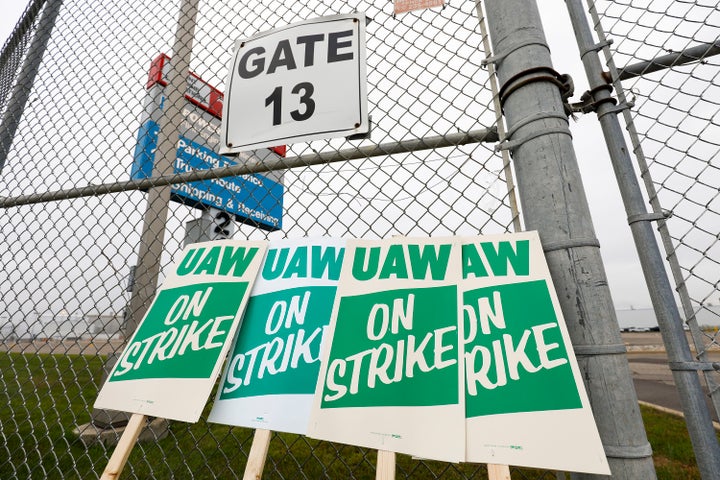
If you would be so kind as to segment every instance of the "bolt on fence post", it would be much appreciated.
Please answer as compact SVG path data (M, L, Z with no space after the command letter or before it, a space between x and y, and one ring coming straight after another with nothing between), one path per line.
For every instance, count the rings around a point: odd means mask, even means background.
M2 172L7 156L10 151L14 138L32 89L33 84L41 63L57 17L64 0L48 0L41 14L38 25L21 69L17 77L0 125L0 173Z
M513 155L519 193L526 227L539 232L553 280L583 376L597 424L614 479L632 480L657 478L626 356L626 350L621 337L573 146L556 73L553 69L536 2L525 0L486 0L485 6L494 54L488 61L494 62L501 87L500 93L510 138L501 148L509 148ZM595 475L583 475L574 478L607 478Z
M674 381L679 392L682 407L699 469L703 479L720 479L720 449L697 371L688 368L693 360L661 254L651 223L655 218L649 215L627 147L619 120L616 115L619 111L610 100L612 88L602 89L609 84L603 79L603 70L588 21L581 0L565 0L580 51L584 52L582 59L594 101L597 106L596 112L603 132L627 214L636 247L671 367Z

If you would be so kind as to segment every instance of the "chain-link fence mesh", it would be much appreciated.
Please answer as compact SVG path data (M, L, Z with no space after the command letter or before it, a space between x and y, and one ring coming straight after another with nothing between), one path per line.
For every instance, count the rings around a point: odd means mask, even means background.
M163 101L156 95L159 82L148 82L151 63L162 54L171 55L180 2L127 0L108 2L46 0L32 2L2 52L0 114L14 117L17 128L0 177L3 207L0 211L0 337L3 347L0 370L0 478L87 478L101 473L113 449L101 442L87 447L72 430L88 422L107 358L122 350L124 325L144 219L148 194L127 183L141 159L153 155L154 132L146 126ZM314 17L363 11L371 20L367 28L367 77L372 130L370 139L318 141L288 146L286 158L353 150L363 147L486 129L495 123L487 72L481 68L482 40L473 2L452 1L444 8L393 16L391 2L297 1L204 2L200 6L190 68L202 80L200 88L223 90L233 43L238 38ZM296 167L267 175L283 183L283 194L256 193L263 198L233 198L282 208L282 229L274 231L236 224L234 238L258 239L308 236L371 237L471 234L509 231L513 220L501 158L493 153L492 145L472 143L314 166ZM123 475L129 478L241 478L253 436L250 430L207 424L204 417L195 425L172 423L166 437L137 444ZM375 451L315 441L295 435L274 434L264 478L370 478L374 475ZM162 252L160 279L188 234L188 224L204 216L197 203L172 201L170 205ZM421 461L399 456L399 478L486 478L486 467ZM190 109L181 120L190 142L208 141L208 111ZM33 85L24 73L43 51L31 45L44 23L55 24ZM523 478L556 478L553 472L516 471ZM61 7L55 22L48 21L50 6ZM265 181L260 177L244 176L249 183ZM40 203L32 196L51 193Z
M708 361L707 352L719 347L718 327L720 323L720 179L720 116L720 56L720 10L714 1L598 1L590 3L597 31L601 39L613 39L611 67L615 78L622 78L625 98L634 102L634 108L625 114L628 130L650 201L655 212L671 216L660 223L660 233L669 261L669 269L674 278L683 317L690 331L698 360ZM704 373L717 413L720 409L719 375L710 369Z
M4 126L16 123L12 147L1 151L0 193L5 206L0 212L0 340L7 354L1 357L0 474L3 478L84 478L101 473L113 448L102 443L85 446L72 429L88 422L107 358L122 350L124 324L149 195L127 182L152 150L154 137L146 122L159 114L163 82L148 82L152 62L162 54L171 55L180 2L33 0L0 53L0 112ZM473 2L449 1L447 7L393 16L391 2L275 1L235 3L201 0L190 69L210 86L223 90L234 40L313 17L362 11L368 15L368 93L372 126L371 139L316 141L288 146L287 160L351 151L364 147L487 129L495 124L490 83L480 64L485 55ZM256 198L233 198L282 209L282 228L274 231L234 222L233 237L256 239L326 235L349 237L427 236L504 232L512 229L513 215L501 158L487 144L473 143L310 166L301 166L266 174L283 184L283 195L256 190ZM695 340L699 359L720 340L711 326L719 323L720 185L717 59L710 48L690 64L630 78L629 67L619 72L635 103L631 119L644 153L640 163L655 211L672 210L664 233L685 316ZM598 29L612 39L615 65L631 66L692 47L718 44L720 13L713 1L590 2ZM132 478L241 478L252 439L251 430L207 424L204 417L198 424L172 423L166 437L138 444L123 475ZM274 434L265 471L265 478L370 478L374 475L375 451L317 441L294 435ZM170 202L161 260L160 281L192 227L205 214L195 201ZM399 478L486 478L485 467L414 460L399 456ZM189 109L182 121L188 140L206 143L211 113L184 102ZM33 46L52 7L61 7L32 88L27 73L39 52ZM514 469L513 478L555 478L555 473ZM706 372L711 389L718 383L712 372ZM249 182L264 181L259 177L242 177Z

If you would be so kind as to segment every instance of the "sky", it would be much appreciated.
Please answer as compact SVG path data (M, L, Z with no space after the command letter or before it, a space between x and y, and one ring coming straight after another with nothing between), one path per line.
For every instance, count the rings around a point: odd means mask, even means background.
M602 135L595 114L580 116L577 121L570 121L577 157L583 177L597 235L616 307L621 309L650 307L650 302L620 196L612 171ZM588 87L563 0L543 0L544 26L546 35L552 51L554 66L557 71L571 74L575 83L575 102ZM26 0L6 0L0 20L0 44L5 42L27 5Z

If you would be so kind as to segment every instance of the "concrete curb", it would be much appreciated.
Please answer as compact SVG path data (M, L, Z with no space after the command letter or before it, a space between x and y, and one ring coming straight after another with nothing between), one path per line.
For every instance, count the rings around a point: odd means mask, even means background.
M648 407L664 413L667 413L684 419L684 413L673 409L667 408L662 406L639 400L638 402L640 405ZM720 423L713 421L713 426L716 431L720 431Z

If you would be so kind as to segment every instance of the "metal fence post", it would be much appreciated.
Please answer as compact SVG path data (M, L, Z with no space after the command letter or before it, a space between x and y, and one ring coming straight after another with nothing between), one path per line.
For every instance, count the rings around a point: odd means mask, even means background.
M64 0L48 0L40 17L34 37L28 50L22 67L17 77L0 125L0 173L2 172L7 156L11 148L14 138L32 89L35 78L40 66L58 14Z
M648 213L624 138L621 126L616 114L620 112L611 97L612 89L603 77L603 69L597 52L604 45L596 46L591 31L581 0L566 0L568 9L578 43L596 110L605 138L632 232L660 329L675 383L678 389L683 410L700 472L705 479L720 479L720 445L717 440L698 375L698 368L703 366L693 360L661 254L650 222L663 218Z
M172 174L179 136L179 125L182 118L181 109L186 88L186 80L194 39L199 0L182 0L173 48L173 55L164 112L158 136L158 145L153 172L153 177ZM171 189L170 185L149 189L146 210L138 256L133 294L130 302L129 317L124 328L126 337L133 333L154 297L160 269Z
M161 263L171 189L168 185L149 188L137 263L134 272L134 283L129 307L123 328L124 336L128 338L133 334L155 295ZM186 88L186 79L193 45L198 7L198 0L182 0L173 48L174 60L171 66L167 90L168 94L158 137L158 143L153 171L153 177L172 174L179 136L179 124L182 117L181 108ZM126 413L101 410L93 410L91 423L103 428L108 425L125 424L127 420ZM105 365L106 376L119 357L111 355Z
M670 54L654 58L650 61L641 61L618 69L613 58L610 54L609 43L603 29L597 9L594 1L589 3L589 13L598 39L607 46L603 48L607 67L615 79L613 83L619 102L625 102L627 97L621 82L643 74L649 70L664 69L687 64L690 57L696 62L702 57L702 64L707 57L720 54L720 40L710 44L703 44ZM683 275L683 266L677 254L677 246L670 232L667 219L658 220L658 230L663 249L667 254L667 259L685 320L697 351L696 358L701 362L709 362L708 347L715 343L715 336L710 337L702 331L698 322L698 312L694 307L687 281ZM659 197L659 193L649 167L647 159L640 144L640 139L633 115L626 108L622 113L628 136L631 142L636 164L641 173L641 177L651 205L654 212L664 212ZM716 415L720 414L720 389L717 372L713 370L703 370L703 374ZM704 258L712 262L714 258L707 252ZM711 340L710 344L706 345L706 340Z
M501 86L500 93L508 128L508 140L499 146L512 150L526 228L539 231L553 279L584 378L599 430L614 478L630 480L656 478L654 467L620 333L574 151L560 88L563 80L553 69L536 2L524 0L487 0L485 4L494 54L488 61L494 62ZM580 475L575 478L600 478L595 475Z

